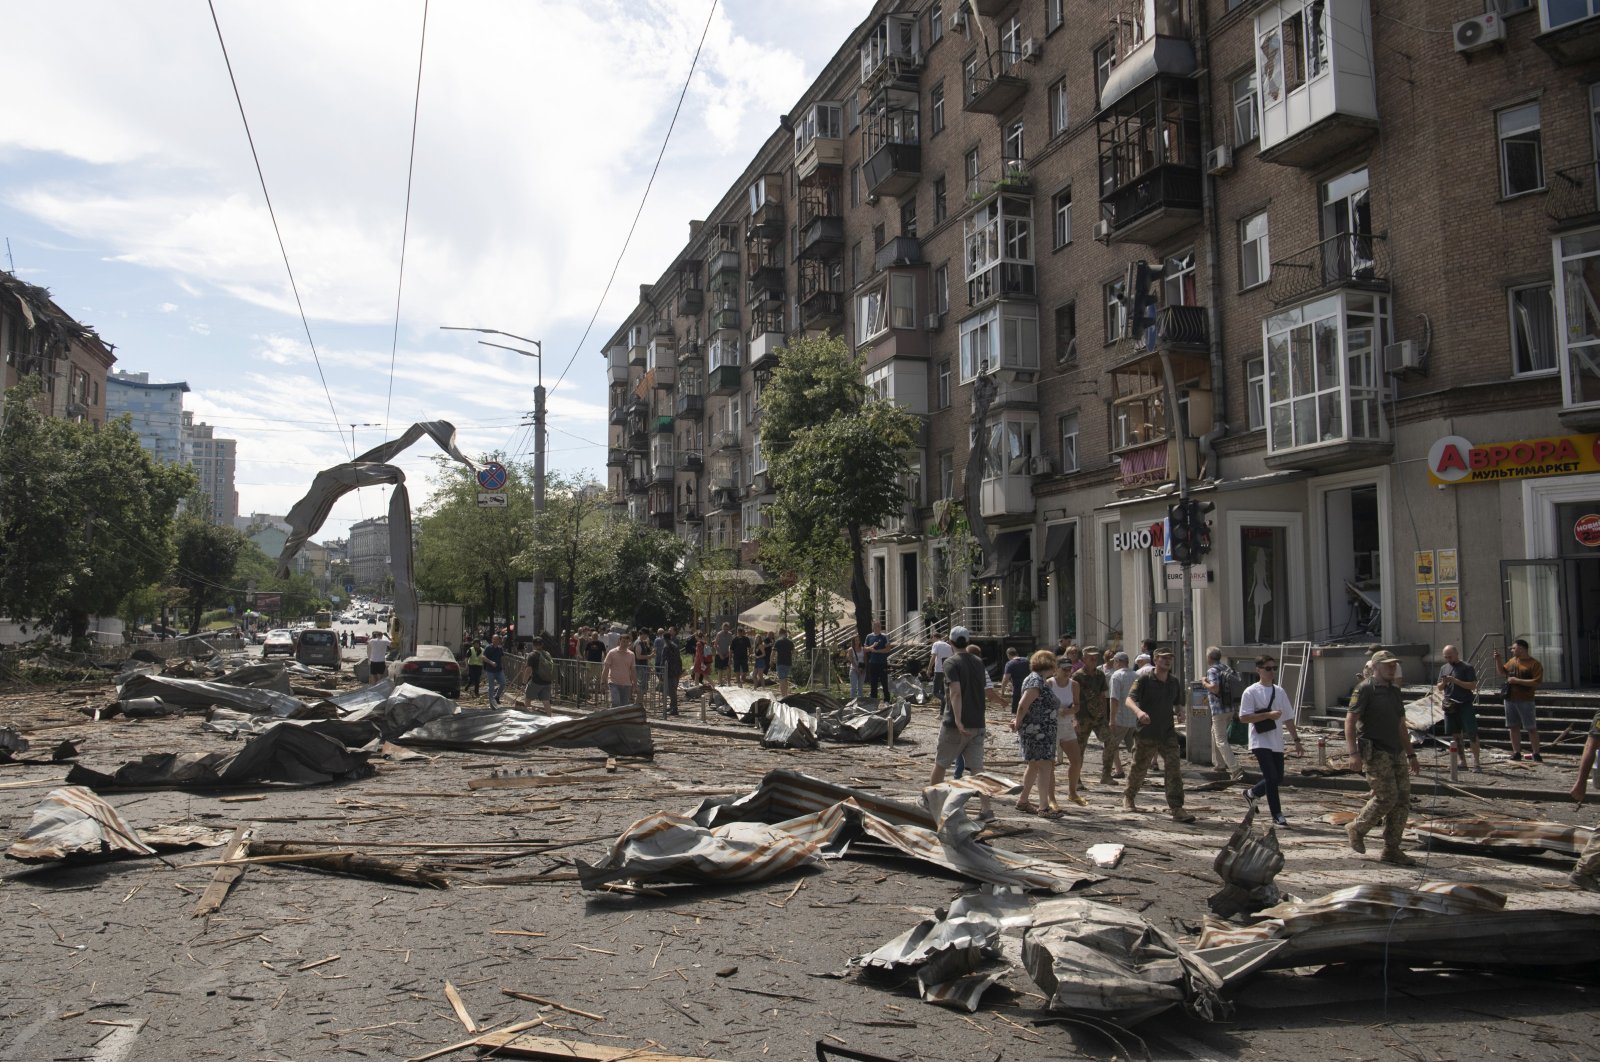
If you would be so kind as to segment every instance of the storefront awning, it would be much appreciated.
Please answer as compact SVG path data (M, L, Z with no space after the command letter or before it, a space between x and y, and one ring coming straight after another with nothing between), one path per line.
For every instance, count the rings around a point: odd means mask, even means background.
M1029 532L1025 530L1003 532L997 536L993 544L992 561L978 577L978 581L995 581L1005 577L1016 564L1031 559L1030 547L1031 541Z
M1047 527L1044 549L1039 559L1041 564L1054 567L1062 558L1062 554L1072 544L1075 537L1075 525L1071 523L1060 523Z

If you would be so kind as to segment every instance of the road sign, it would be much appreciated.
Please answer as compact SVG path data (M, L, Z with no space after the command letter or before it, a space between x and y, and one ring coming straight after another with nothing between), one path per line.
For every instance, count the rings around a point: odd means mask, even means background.
M496 492L501 490L506 486L508 478L507 470L501 463L490 461L477 474L477 481L485 492ZM503 500L499 504L504 504Z
M505 508L508 503L508 497L506 493L480 492L478 496L478 503L480 507L491 508Z

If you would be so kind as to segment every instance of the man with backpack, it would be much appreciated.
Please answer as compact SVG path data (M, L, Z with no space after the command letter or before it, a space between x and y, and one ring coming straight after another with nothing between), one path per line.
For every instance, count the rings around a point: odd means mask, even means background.
M1236 720L1239 706L1246 683L1223 658L1220 648L1213 646L1207 648L1207 668L1203 682L1207 691L1211 717L1210 734L1213 768L1219 772L1226 772L1231 780L1238 781L1244 776L1228 738L1229 727Z
M546 650L544 638L537 635L532 641L528 662L530 676L525 693L526 705L531 708L536 702L547 712L551 707L551 688L554 678L554 667L552 658Z

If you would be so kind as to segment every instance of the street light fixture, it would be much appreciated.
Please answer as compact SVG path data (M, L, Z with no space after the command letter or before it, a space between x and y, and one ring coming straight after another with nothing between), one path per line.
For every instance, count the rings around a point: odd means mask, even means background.
M481 340L480 344L517 353L534 358L537 364L534 410L535 457L534 476L534 509L536 521L545 509L545 458L546 450L545 427L545 389L542 383L542 343L538 340L495 329L469 326L440 326L441 330L469 331L505 337L533 345L535 352ZM535 628L542 628L544 618L544 581L542 571L536 569L533 574Z
M355 438L356 429L366 427L382 427L382 423L374 422L352 423L347 423L351 431L352 459L357 456Z

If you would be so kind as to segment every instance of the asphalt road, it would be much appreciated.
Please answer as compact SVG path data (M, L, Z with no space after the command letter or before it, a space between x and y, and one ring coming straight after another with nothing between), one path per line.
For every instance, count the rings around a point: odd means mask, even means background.
M78 868L3 872L0 911L7 933L0 1018L0 1059L240 1059L411 1058L467 1038L444 993L451 983L481 1028L548 1015L548 1034L625 1049L657 1045L674 1053L743 1060L815 1058L817 1041L894 1059L961 1060L1140 1057L1132 1040L1120 1047L1081 1026L1045 1024L1040 993L1020 970L1005 978L971 1016L919 1002L913 984L886 988L834 977L851 957L880 945L971 886L908 861L843 859L817 872L745 887L677 886L661 897L591 896L566 877L565 857L599 858L611 838L648 811L691 811L704 794L748 790L771 767L790 767L893 796L913 799L926 775L934 730L925 711L897 747L829 747L809 752L764 750L752 741L658 729L655 760L624 763L611 775L594 752L545 750L522 757L445 752L383 766L374 778L335 787L209 795L164 791L110 795L129 824L255 825L261 838L314 840L352 849L379 842L420 844L542 840L571 846L495 866L465 865L450 890L423 890L279 865L252 865L214 916L191 918L217 849ZM1234 1021L1212 1026L1169 1013L1135 1029L1154 1059L1594 1058L1596 988L1587 983L1343 965L1262 975L1239 991ZM1087 846L1107 840L1129 844L1128 858L1089 894L1140 912L1159 927L1184 933L1198 927L1215 880L1209 865L1242 809L1234 792L1191 791L1195 825L1120 810L1120 794L1093 786L1088 806L1055 821L1004 813L996 844L1081 868ZM1431 854L1418 869L1391 868L1349 853L1329 815L1357 808L1357 794L1288 788L1283 889L1308 898L1359 882L1476 881L1506 892L1511 907L1600 911L1600 898L1566 886L1567 860ZM87 723L76 707L95 695L37 692L0 699L0 714L40 739L83 738L83 761L102 769L144 752L230 749L195 718ZM17 766L0 769L0 836L15 837L62 768ZM530 789L468 789L498 767L545 772L554 780ZM1573 806L1502 799L1489 806L1509 814L1574 818ZM1483 801L1427 797L1418 810L1482 813ZM1495 761L1485 783L1526 786L1530 770ZM501 989L539 996L571 1011L512 998ZM999 737L1002 761L1012 759L1010 737ZM537 885L504 880L545 874ZM1143 803L1161 806L1154 783Z

